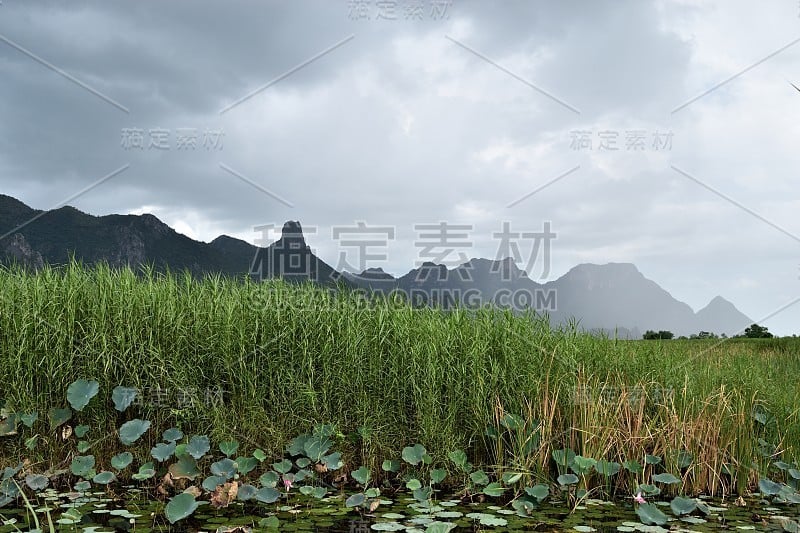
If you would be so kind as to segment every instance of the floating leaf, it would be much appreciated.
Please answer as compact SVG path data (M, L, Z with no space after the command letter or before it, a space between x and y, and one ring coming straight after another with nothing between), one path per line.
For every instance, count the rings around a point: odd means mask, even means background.
M77 456L73 458L70 467L71 472L76 476L80 477L84 477L95 467L95 458L92 454L87 456Z
M230 457L238 451L239 445L238 441L224 441L219 443L219 447L220 451L228 457Z
M351 476L361 485L367 485L370 479L371 473L370 469L364 466L362 466L355 471L351 472Z
M90 482L89 481L83 480L84 481L77 482L74 486L74 490L78 492L86 492L90 490L92 486Z
M341 459L341 452L335 452L326 456L322 460L322 464L329 470L333 471L345 466Z
M89 401L99 393L99 383L96 381L89 381L81 379L70 384L67 390L67 399L74 410L81 411L88 405Z
M26 448L30 450L32 450L37 446L38 442L39 435L38 434L33 436L26 439L24 443Z
M255 458L260 462L261 462L265 461L267 457L265 452L264 451L260 449L256 449L253 453L253 457Z
M163 462L170 458L174 453L177 445L173 442L169 443L159 443L151 449L151 456L160 462Z
M106 471L103 471L94 476L92 480L93 482L98 484L107 485L111 483L117 479L114 473Z
M271 464L274 470L281 474L286 474L291 470L292 466L292 462L287 459L283 459L282 461Z
M172 498L165 507L164 511L167 518L171 524L188 517L196 510L199 504L198 503L193 495L188 493L181 493Z
M259 526L263 528L270 529L277 529L280 525L280 521L278 517L273 515L266 518L261 519L259 522Z
M426 528L425 533L447 533L457 527L455 523L451 523L435 521L428 524Z
M210 442L208 437L204 435L196 435L191 438L186 448L186 452L195 459L200 460L210 449Z
M564 486L572 484L578 483L579 479L575 474L563 474L558 476L557 480L560 485Z
M557 466L559 473L563 473L567 471L566 470L572 463L576 455L574 451L568 448L560 449L551 451L551 455Z
M29 488L35 491L40 491L46 488L49 484L49 480L46 476L39 474L30 474L25 477L25 482Z
M194 480L200 473L195 459L188 455L184 455L179 458L177 462L173 464L169 467L169 471L173 478L174 479L185 479Z
M590 472L596 463L596 459L576 455L573 459L570 469L576 474L581 475L585 475Z
M34 412L30 413L19 413L18 415L20 420L26 427L31 428L38 418L38 412Z
M319 487L314 487L314 488L311 493L312 496L317 499L321 499L324 498L327 493L327 489L325 487L317 486Z
M116 386L112 392L112 400L117 411L124 412L131 404L135 398L138 392L137 389L120 386Z
M260 476L259 481L263 487L267 487L274 488L279 480L279 475L273 471L269 471Z
M90 443L86 441L79 441L77 444L77 449L79 453L84 453L90 449L91 447Z
M245 475L254 470L257 465L259 464L257 459L253 457L245 456L241 456L236 458L235 462L237 471L242 475Z
M626 460L623 464L624 468L630 472L635 474L639 474L643 473L643 467L638 461L634 460Z
M416 466L423 460L423 456L426 455L426 451L425 447L420 444L416 444L413 446L403 448L401 456L403 460L412 465Z
M759 480L759 489L762 494L767 495L775 495L779 493L782 489L782 485L770 480L765 478Z
M332 442L325 436L314 436L305 440L303 447L304 452L308 458L314 461L319 461L328 451L332 445Z
M661 489L655 485L649 484L642 484L638 486L637 492L641 492L648 496L653 496L657 495L661 493Z
M524 424L524 420L520 416L509 413L506 413L500 421L500 424L510 430L514 431L518 430L522 428Z
M86 425L79 425L74 428L74 432L75 434L78 438L82 438L87 434L90 429L90 426Z
M169 442L174 442L179 440L183 438L184 436L183 432L179 429L174 427L168 429L163 432L162 437L164 441Z
M356 493L347 498L345 502L346 507L357 507L363 505L366 500L366 496L362 493Z
M215 491L217 487L225 483L228 479L224 476L213 475L208 477L203 481L201 485L203 489L209 492Z
M236 471L236 464L232 459L226 458L219 461L212 463L210 469L213 474L219 476L223 476L227 479L233 477Z
M422 486L421 482L417 479L415 478L411 478L413 479L409 479L406 483L406 488L409 490L413 491L421 488Z
M255 497L260 502L269 504L273 503L279 499L281 495L281 493L275 489L270 487L263 487L256 492Z
M670 484L674 484L681 483L681 479L675 476L670 473L663 473L652 476L652 479L657 482L661 483Z
M447 471L443 469L434 469L430 471L431 483L434 484L438 484L442 482L445 478L447 474Z
M396 460L384 460L382 464L382 470L389 472L398 472L400 468L400 462Z
M140 481L152 478L155 474L153 463L149 462L140 466L139 471L131 476L136 480Z
M484 485L488 484L490 480L487 475L483 470L478 470L470 474L470 478L472 482L478 485Z
M56 428L71 419L72 415L72 410L68 408L58 409L60 408L51 408L48 412L48 417L50 424L52 428Z
M675 515L679 516L683 515L687 515L694 511L697 507L696 500L688 498L677 496L670 503L670 507Z
M241 501L248 501L254 498L256 493L258 489L252 485L248 484L241 484L238 488L237 499Z
M151 422L139 419L134 419L123 424L119 430L119 438L124 445L130 445L137 441L150 427Z
M606 477L610 477L615 475L620 472L621 468L620 464L616 462L611 462L603 460L598 460L595 466L595 470L602 475Z
M309 458L305 457L301 457L296 460L295 459L295 464L300 468L302 469L307 467L311 465L312 461Z
M645 463L648 464L653 465L661 463L662 459L660 456L656 456L648 454L646 454L645 459Z
M111 463L112 467L120 471L130 465L133 459L133 455L129 452L123 452L116 455L111 458Z
M675 461L677 467L682 470L687 468L692 465L693 458L692 454L685 450L681 450L676 456Z
M501 484L496 482L493 482L484 487L483 493L489 496L498 497L502 495L505 490Z
M656 525L661 526L667 523L667 516L654 505L647 503L638 505L636 512L642 522L647 525Z
M549 496L549 486L542 484L537 484L536 486L530 487L525 488L525 492L529 495L535 498L540 503Z

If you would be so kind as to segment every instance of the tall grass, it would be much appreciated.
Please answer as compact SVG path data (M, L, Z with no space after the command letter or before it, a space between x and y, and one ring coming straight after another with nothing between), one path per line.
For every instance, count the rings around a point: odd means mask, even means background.
M348 464L370 466L378 473L382 459L399 457L402 446L422 442L440 465L452 449L463 448L477 466L526 472L529 479L545 480L552 475L551 450L568 447L585 456L621 462L651 454L664 456L666 468L683 476L682 492L730 492L752 487L770 464L758 448L759 437L774 445L788 462L800 456L800 388L800 355L797 342L617 341L584 334L572 328L551 329L545 319L488 309L443 311L413 308L393 301L370 305L357 295L275 280L261 283L212 277L199 281L186 274L162 274L73 265L60 269L47 268L32 275L16 268L0 268L0 398L13 410L46 412L49 408L65 406L66 387L79 377L99 381L102 397L78 416L91 428L100 467L120 448L114 433L120 422L135 416L151 420L160 430L177 424L188 433L207 433L216 439L237 438L246 449L261 448L278 457L288 440L319 422L334 423L346 437L341 441ZM109 392L119 384L143 390L142 402L123 416L114 411ZM67 456L54 432L34 452L34 459L53 466ZM22 439L0 439L3 463L31 455L22 445ZM694 456L692 467L682 473L671 462L682 449ZM754 421L751 415L756 403L772 415L766 426ZM501 424L505 414L520 416L524 429L513 431ZM160 434L154 433L137 451L143 461ZM614 489L646 480L620 477ZM607 483L595 474L592 485Z

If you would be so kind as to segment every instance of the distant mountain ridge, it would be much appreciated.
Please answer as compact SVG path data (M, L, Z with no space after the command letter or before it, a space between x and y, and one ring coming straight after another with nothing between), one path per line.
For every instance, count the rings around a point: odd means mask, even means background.
M219 273L231 276L251 275L259 279L281 277L291 282L314 281L326 285L339 284L374 292L402 291L416 304L450 307L456 304L479 305L489 303L517 310L528 308L547 313L553 324L565 323L574 317L584 329L605 331L622 337L639 338L645 330L669 330L679 336L703 331L733 335L754 322L719 295L696 313L686 304L675 299L655 282L644 277L632 263L580 264L556 280L541 284L534 281L509 258L498 260L474 258L452 269L428 261L397 279L379 268L368 269L360 274L340 273L315 255L306 242L299 221L290 221L284 224L281 238L266 248L259 248L239 239L223 235L208 243L199 242L177 232L151 214L93 216L67 206L49 211L36 210L9 196L0 195L0 262L16 261L33 268L68 262L71 255L87 264L106 262L113 267L152 264L157 270L189 271L195 275Z

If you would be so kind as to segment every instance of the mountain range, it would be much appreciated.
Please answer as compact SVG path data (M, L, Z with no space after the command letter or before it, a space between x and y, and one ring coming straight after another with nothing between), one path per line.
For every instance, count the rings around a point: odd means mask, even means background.
M102 261L116 267L150 264L157 270L188 271L197 276L213 273L235 276L249 275L259 279L281 277L291 282L314 281L326 285L341 284L360 290L386 293L397 290L408 296L415 305L438 305L446 308L458 303L473 305L489 303L516 310L531 308L549 315L552 324L562 324L574 319L586 330L602 330L620 337L640 338L644 330L669 330L679 336L705 331L730 335L740 332L754 322L719 295L697 313L688 305L675 299L655 282L644 277L634 265L629 263L583 264L574 267L558 279L542 284L535 282L509 258L498 260L474 258L454 268L427 262L397 278L379 269L368 269L358 274L339 272L316 256L306 242L299 222L289 221L284 225L281 238L266 248L256 247L244 241L223 235L208 243L196 241L177 232L151 214L92 216L69 206L47 211L34 209L9 196L0 195L0 261L21 263L31 268L68 263L72 256L89 265Z

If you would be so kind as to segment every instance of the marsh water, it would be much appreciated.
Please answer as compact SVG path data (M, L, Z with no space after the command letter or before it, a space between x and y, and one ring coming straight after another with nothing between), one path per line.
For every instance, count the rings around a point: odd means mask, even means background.
M775 506L764 500L732 501L704 498L710 514L697 513L679 518L671 516L668 502L655 501L671 519L664 527L641 524L631 501L610 502L588 498L572 510L565 501L554 500L542 504L528 516L522 516L509 505L503 507L486 503L466 503L456 498L440 500L426 506L401 492L393 501L385 500L373 513L363 514L345 506L344 497L332 497L313 501L300 495L273 505L236 502L217 510L206 502L188 519L172 524L166 521L163 512L164 502L131 488L124 498L115 498L105 492L59 494L51 489L43 492L26 508L0 508L0 533L32 530L37 526L32 516L34 510L42 531L48 531L51 521L56 531L102 532L121 531L151 532L156 531L207 531L211 532L284 531L322 531L356 533L376 531L405 531L411 533L430 531L447 531L452 524L452 531L559 531L596 532L727 531L751 530L794 531L800 514L800 505Z

